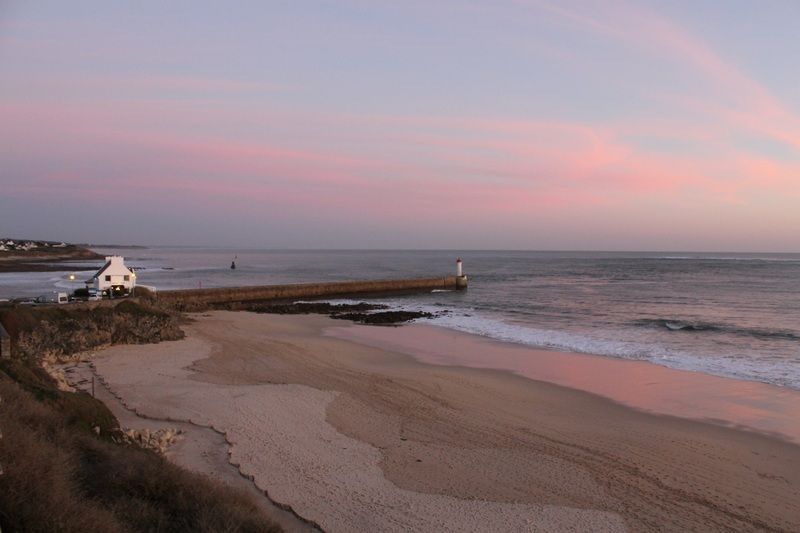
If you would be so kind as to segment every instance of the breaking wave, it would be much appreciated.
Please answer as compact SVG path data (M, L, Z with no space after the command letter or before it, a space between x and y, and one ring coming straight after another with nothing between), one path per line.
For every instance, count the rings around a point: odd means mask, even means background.
M800 340L800 334L790 331L753 328L743 327L731 324L718 324L699 321L695 321L675 319L641 319L634 322L634 325L649 327L658 327L677 332L683 331L688 332L715 332L766 339Z

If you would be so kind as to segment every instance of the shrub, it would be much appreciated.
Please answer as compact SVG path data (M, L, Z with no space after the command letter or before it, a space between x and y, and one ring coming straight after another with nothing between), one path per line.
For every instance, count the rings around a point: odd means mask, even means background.
M128 531L267 532L279 530L257 507L248 496L207 478L184 470L151 451L113 442L117 423L102 403L83 393L67 393L56 390L53 383L33 369L26 369L23 362L4 362L0 375L0 427L4 435L0 439L0 529L4 532L124 532ZM103 426L98 437L91 428L95 425ZM5 370L21 380L17 384ZM35 391L47 392L36 397Z
M89 294L89 290L86 288L78 288L73 291L72 296L79 299L84 299L88 298Z
M183 337L176 317L126 299L114 307L38 308L15 307L4 311L0 316L14 343L14 359L0 361L0 532L93 532L161 531L232 532L279 531L251 500L248 495L169 463L154 452L122 443L117 420L104 404L86 394L59 391L53 379L37 364L45 354L59 356L110 343L144 343Z
M4 379L0 384L0 397L4 403L0 414L0 427L3 431L3 437L0 441L0 462L4 472L0 479L0 527L5 532L14 531L49 532L55 531L80 532L128 531L126 527L108 510L94 504L83 497L75 478L77 464L74 459L74 450L70 432L56 411L35 399L2 375Z
M155 300L156 296L154 292L146 287L142 286L136 286L133 292L134 297L138 300L145 301L150 301Z

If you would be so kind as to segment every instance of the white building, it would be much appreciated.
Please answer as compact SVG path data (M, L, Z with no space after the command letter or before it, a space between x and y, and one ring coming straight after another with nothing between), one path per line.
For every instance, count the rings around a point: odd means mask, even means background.
M109 291L112 296L120 296L130 293L136 284L136 276L135 272L126 267L122 256L107 256L105 265L92 276L86 283L87 288L94 288L99 291Z

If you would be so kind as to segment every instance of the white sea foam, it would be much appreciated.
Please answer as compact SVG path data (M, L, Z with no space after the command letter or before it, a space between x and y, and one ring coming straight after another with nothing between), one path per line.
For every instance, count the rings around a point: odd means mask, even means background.
M724 377L758 381L800 389L800 359L777 358L768 361L733 355L726 356L690 353L661 345L653 339L648 331L633 335L629 330L624 333L607 330L596 334L588 334L557 330L540 329L484 315L477 311L439 314L433 319L419 319L418 323L429 324L512 343L543 348L650 362L676 369L701 372ZM425 311L436 314L442 311L436 306L394 302L392 306L404 310Z

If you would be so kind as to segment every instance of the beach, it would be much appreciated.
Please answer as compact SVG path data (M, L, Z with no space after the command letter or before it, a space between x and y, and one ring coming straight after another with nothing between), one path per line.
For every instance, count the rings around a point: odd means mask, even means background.
M692 401L667 403L664 395L703 390L703 384L662 373L666 369L642 362L635 369L638 385L659 381L661 396L652 401L670 404L667 415L647 404L634 409L608 391L621 387L586 363L569 359L583 371L585 383L606 382L598 390L551 374L554 383L505 370L470 368L470 361L445 360L429 342L436 328L415 325L396 328L349 326L322 316L282 316L220 311L193 315L186 339L153 345L117 346L101 351L93 360L95 371L113 394L103 401L120 402L137 413L142 428L157 420L186 422L218 431L225 439L217 445L229 447L229 460L269 498L327 531L632 531L800 530L800 448L780 418L764 426L742 423L750 429L689 418L715 418L692 410ZM503 355L504 344L458 333L459 351ZM728 379L729 387L716 383L712 395L736 398L735 388L747 383ZM797 394L779 399L788 418L797 407ZM171 460L189 465L177 445L166 453Z

